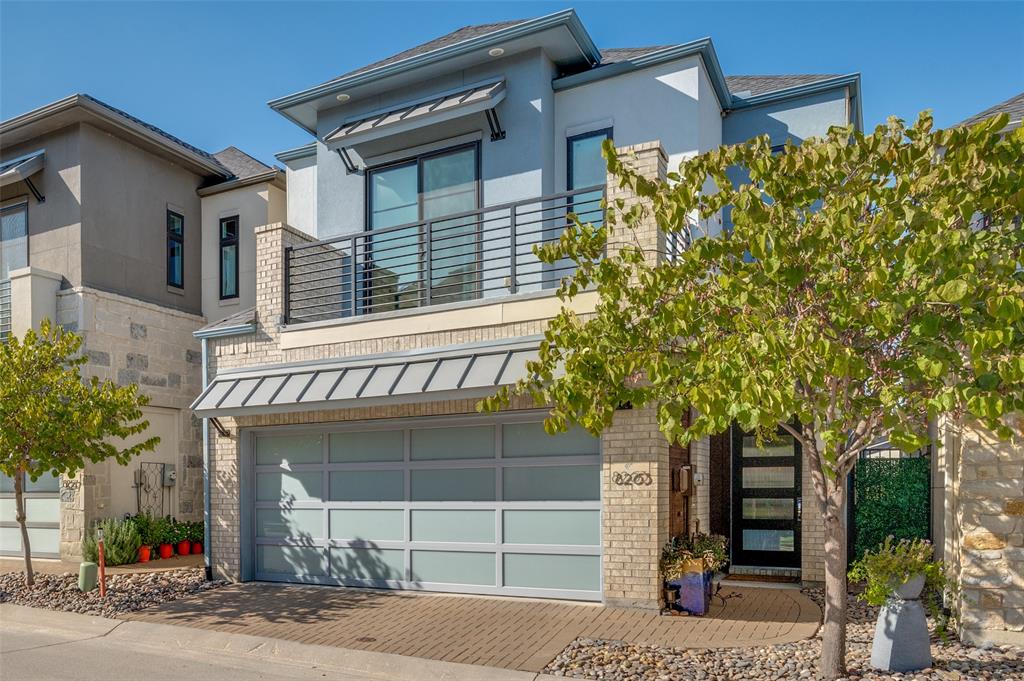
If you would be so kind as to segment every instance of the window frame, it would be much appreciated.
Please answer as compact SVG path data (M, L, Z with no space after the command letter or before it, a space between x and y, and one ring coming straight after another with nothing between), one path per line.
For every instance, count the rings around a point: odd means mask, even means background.
M574 168L573 157L573 143L578 141L595 137L602 136L606 139L613 139L613 127L606 127L597 129L587 132L569 136L566 139L566 191L573 191L578 188L573 186L573 172Z
M24 232L25 244L25 267L31 266L30 227L29 202L26 197L18 197L0 204L0 215L15 212L19 210L24 211L25 218L24 219L25 228Z
M185 259L184 242L184 236L185 220L183 215L167 207L166 212L165 230L166 234L166 282L167 286L180 290L184 290L184 263ZM172 243L179 244L181 251L180 266L180 282L174 282L172 274L172 251L171 247ZM171 219L173 215L180 220L181 230L181 234L175 234L171 228Z
M238 214L220 217L218 221L219 289L219 300L235 300L239 298L239 289L240 249L240 219ZM235 260L233 288L234 292L232 295L224 295L224 249L233 245L235 249ZM235 236L231 238L224 238L224 223L234 221L235 225Z

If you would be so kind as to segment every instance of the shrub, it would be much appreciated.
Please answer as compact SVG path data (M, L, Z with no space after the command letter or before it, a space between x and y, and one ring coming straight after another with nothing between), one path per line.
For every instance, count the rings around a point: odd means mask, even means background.
M159 543L155 535L156 519L152 517L149 513L145 512L132 516L130 519L135 525L138 530L143 546L152 546Z
M112 566L127 564L137 562L139 547L143 544L137 527L132 519L124 519L110 518L99 522L90 530L83 543L83 555L86 561L98 562L97 529L102 529L104 534L104 556L105 564Z
M166 517L161 517L153 519L152 528L152 539L154 545L174 543L174 538L172 522L170 518Z
M670 539L663 548L659 566L663 579L668 580L676 579L682 574L684 561L703 559L705 569L715 572L719 571L728 563L727 540L724 536L698 533L691 536L681 535Z
M927 456L911 458L889 459L864 459L858 462L854 475L856 490L854 543L854 554L859 556L881 544L889 534L896 539L926 539L929 533L930 495L930 462Z
M204 525L203 521L196 521L194 522L187 523L187 536L190 541L197 543L202 543L204 540Z

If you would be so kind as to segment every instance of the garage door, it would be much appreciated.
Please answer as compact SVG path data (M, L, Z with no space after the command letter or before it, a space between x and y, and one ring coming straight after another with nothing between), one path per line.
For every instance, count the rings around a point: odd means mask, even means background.
M320 429L316 432L265 430L253 433L253 571L256 579L265 580L599 600L601 591L600 526L600 441L580 429L554 436L546 435L538 417L525 421L519 420L411 421L399 426Z
M59 479L48 474L41 477L36 482L26 479L24 498L30 547L33 556L49 558L58 558L60 537ZM14 492L14 479L0 473L0 555L23 555L20 527L16 521L16 504Z

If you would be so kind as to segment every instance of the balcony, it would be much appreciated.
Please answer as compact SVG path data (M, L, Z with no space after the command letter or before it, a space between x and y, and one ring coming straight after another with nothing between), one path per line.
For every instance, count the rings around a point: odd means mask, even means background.
M555 289L575 268L570 260L550 264L542 263L533 252L535 246L556 241L572 221L569 214L576 214L582 222L599 223L603 218L604 185L582 189L433 218L411 223L287 247L285 251L285 276L284 309L286 323L295 324L347 318L441 305L498 300L509 296Z

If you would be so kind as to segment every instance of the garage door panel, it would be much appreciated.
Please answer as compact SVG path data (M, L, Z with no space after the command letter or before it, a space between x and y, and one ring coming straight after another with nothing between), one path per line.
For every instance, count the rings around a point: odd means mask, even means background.
M321 463L323 459L323 436L318 434L314 435L298 435L264 436L259 437L256 455L256 465L265 465L286 466L292 464Z
M411 489L412 501L494 501L496 496L495 489L495 469L487 468L447 469L415 469L411 471Z
M330 476L330 500L335 501L402 501L404 497L404 474L402 470L346 470L344 471L331 471Z
M595 455L599 453L600 441L585 430L577 426L566 432L550 436L545 433L542 421L529 423L511 423L503 426L503 457L510 458L556 456L576 456Z
M400 549L391 549L371 547L337 547L329 549L331 576L345 583L361 580L378 581L401 581L405 580L404 559L404 551Z
M503 472L503 498L507 501L588 501L600 499L600 470L598 465L590 466L537 466L506 468Z
M400 430L374 431L339 433L330 434L330 443L329 460L333 463L355 463L385 461L402 461L404 457L404 433Z
M462 427L414 429L411 434L411 460L479 459L495 457L495 431L493 426L480 426L476 427Z
M506 510L503 514L503 536L506 543L515 544L600 546L600 510Z
M596 591L600 589L600 556L590 555L561 555L504 553L503 573L505 586L522 588L569 589Z
M412 555L412 578L414 582L495 586L496 560L495 554L459 551L441 551L413 550Z
M411 513L411 541L438 542L486 543L495 543L495 510L471 510L413 509Z
M256 474L256 500L262 502L287 502L322 501L323 491L323 473L319 471L296 471L292 472L261 472Z
M262 508L256 510L256 530L258 536L270 538L282 538L293 537L317 539L323 538L323 511L319 509L266 509Z
M257 549L258 572L268 574L296 575L305 576L322 576L326 575L325 562L325 549L320 547L314 547L283 545L259 545Z
M405 511L400 509L330 509L329 514L329 534L331 539L354 540L402 541L404 537L404 519Z

